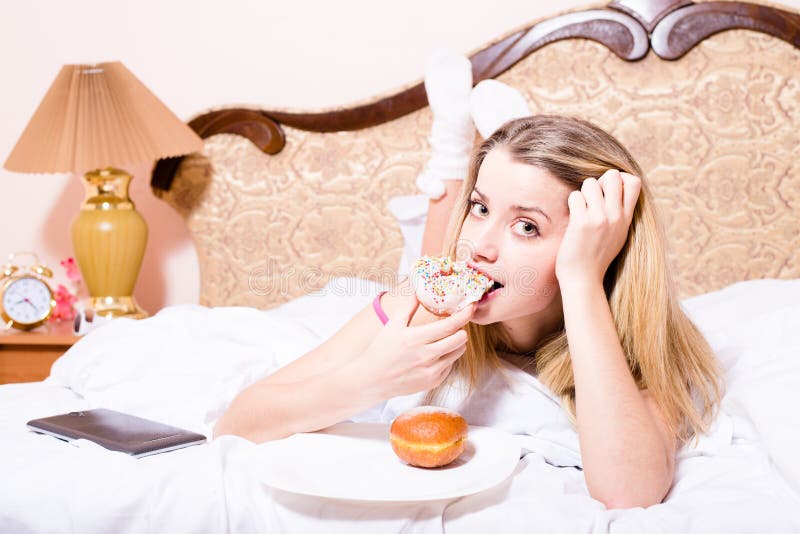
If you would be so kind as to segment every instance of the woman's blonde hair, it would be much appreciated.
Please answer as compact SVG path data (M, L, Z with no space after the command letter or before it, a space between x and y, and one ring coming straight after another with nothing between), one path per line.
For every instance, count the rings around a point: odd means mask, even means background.
M587 121L563 116L538 115L513 120L503 125L481 144L473 155L469 171L456 203L447 233L443 253L456 260L459 234L470 208L469 200L482 163L489 152L497 148L508 151L513 160L546 169L555 177L578 189L587 177L598 177L611 168L642 177L642 186L626 242L607 270L604 285L610 308L632 376L640 389L649 389L674 438L684 441L707 430L721 398L721 374L715 357L703 336L682 310L669 274L665 235L659 222L652 195L641 169L630 154L614 137ZM498 350L514 350L499 324L479 325L470 322L467 326L468 340L466 352L455 364L447 380L427 395L426 402L433 403L456 378L464 379L472 392L487 370L502 370ZM541 382L562 399L563 405L575 423L575 386L566 333L562 326L538 343L530 366Z

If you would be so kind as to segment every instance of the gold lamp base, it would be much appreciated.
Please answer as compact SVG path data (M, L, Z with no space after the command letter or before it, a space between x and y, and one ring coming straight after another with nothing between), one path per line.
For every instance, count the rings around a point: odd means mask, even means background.
M133 296L128 297L90 297L88 300L89 307L94 310L95 314L106 317L123 317L135 319L147 318L149 314L139 306Z
M83 178L86 191L86 198L77 217L72 226L72 237L75 256L90 294L89 303L95 313L105 317L125 317L137 319L147 317L147 312L140 308L132 295L144 255L148 232L145 221L136 210L128 195L128 189L131 177L127 172L113 167L86 173Z

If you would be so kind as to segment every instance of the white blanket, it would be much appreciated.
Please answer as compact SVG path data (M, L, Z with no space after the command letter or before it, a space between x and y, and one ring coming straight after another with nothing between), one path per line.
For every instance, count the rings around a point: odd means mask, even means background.
M265 313L245 308L172 307L145 321L118 320L87 336L54 364L51 377L41 383L0 386L0 532L488 532L800 532L800 462L795 449L800 440L800 416L795 410L800 373L800 281L755 281L685 301L685 307L710 340L726 368L728 386L721 413L710 433L696 447L681 450L675 483L665 503L645 509L607 511L602 504L589 497L581 471L576 436L547 390L533 378L518 372L519 383L512 388L495 381L466 402L456 391L450 401L473 424L498 426L523 437L525 454L511 478L493 489L458 499L427 502L378 504L300 496L264 486L252 473L251 456L256 445L229 435L203 445L136 460L81 440L73 445L25 430L25 422L33 418L104 406L209 434L215 421L239 390L313 348L369 302L380 286L363 280L336 279L324 290ZM397 412L419 400L415 395L388 400L351 419L389 422Z

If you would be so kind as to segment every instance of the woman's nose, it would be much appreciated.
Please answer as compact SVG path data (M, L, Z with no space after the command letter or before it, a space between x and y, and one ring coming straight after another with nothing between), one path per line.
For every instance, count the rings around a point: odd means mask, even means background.
M492 263L496 261L498 256L498 248L488 231L482 234L476 235L471 239L463 239L459 241L459 250L457 254L457 259L471 260L474 263Z

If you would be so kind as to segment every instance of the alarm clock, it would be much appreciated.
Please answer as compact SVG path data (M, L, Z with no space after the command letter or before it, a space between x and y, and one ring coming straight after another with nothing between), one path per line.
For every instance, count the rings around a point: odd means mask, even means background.
M9 256L8 263L1 268L0 275L0 315L7 328L12 327L24 330L28 330L43 324L51 315L56 305L53 291L45 279L52 277L52 270L39 263L38 255L31 253L16 253ZM16 256L29 255L35 259L34 263L24 266L19 266L12 263Z

